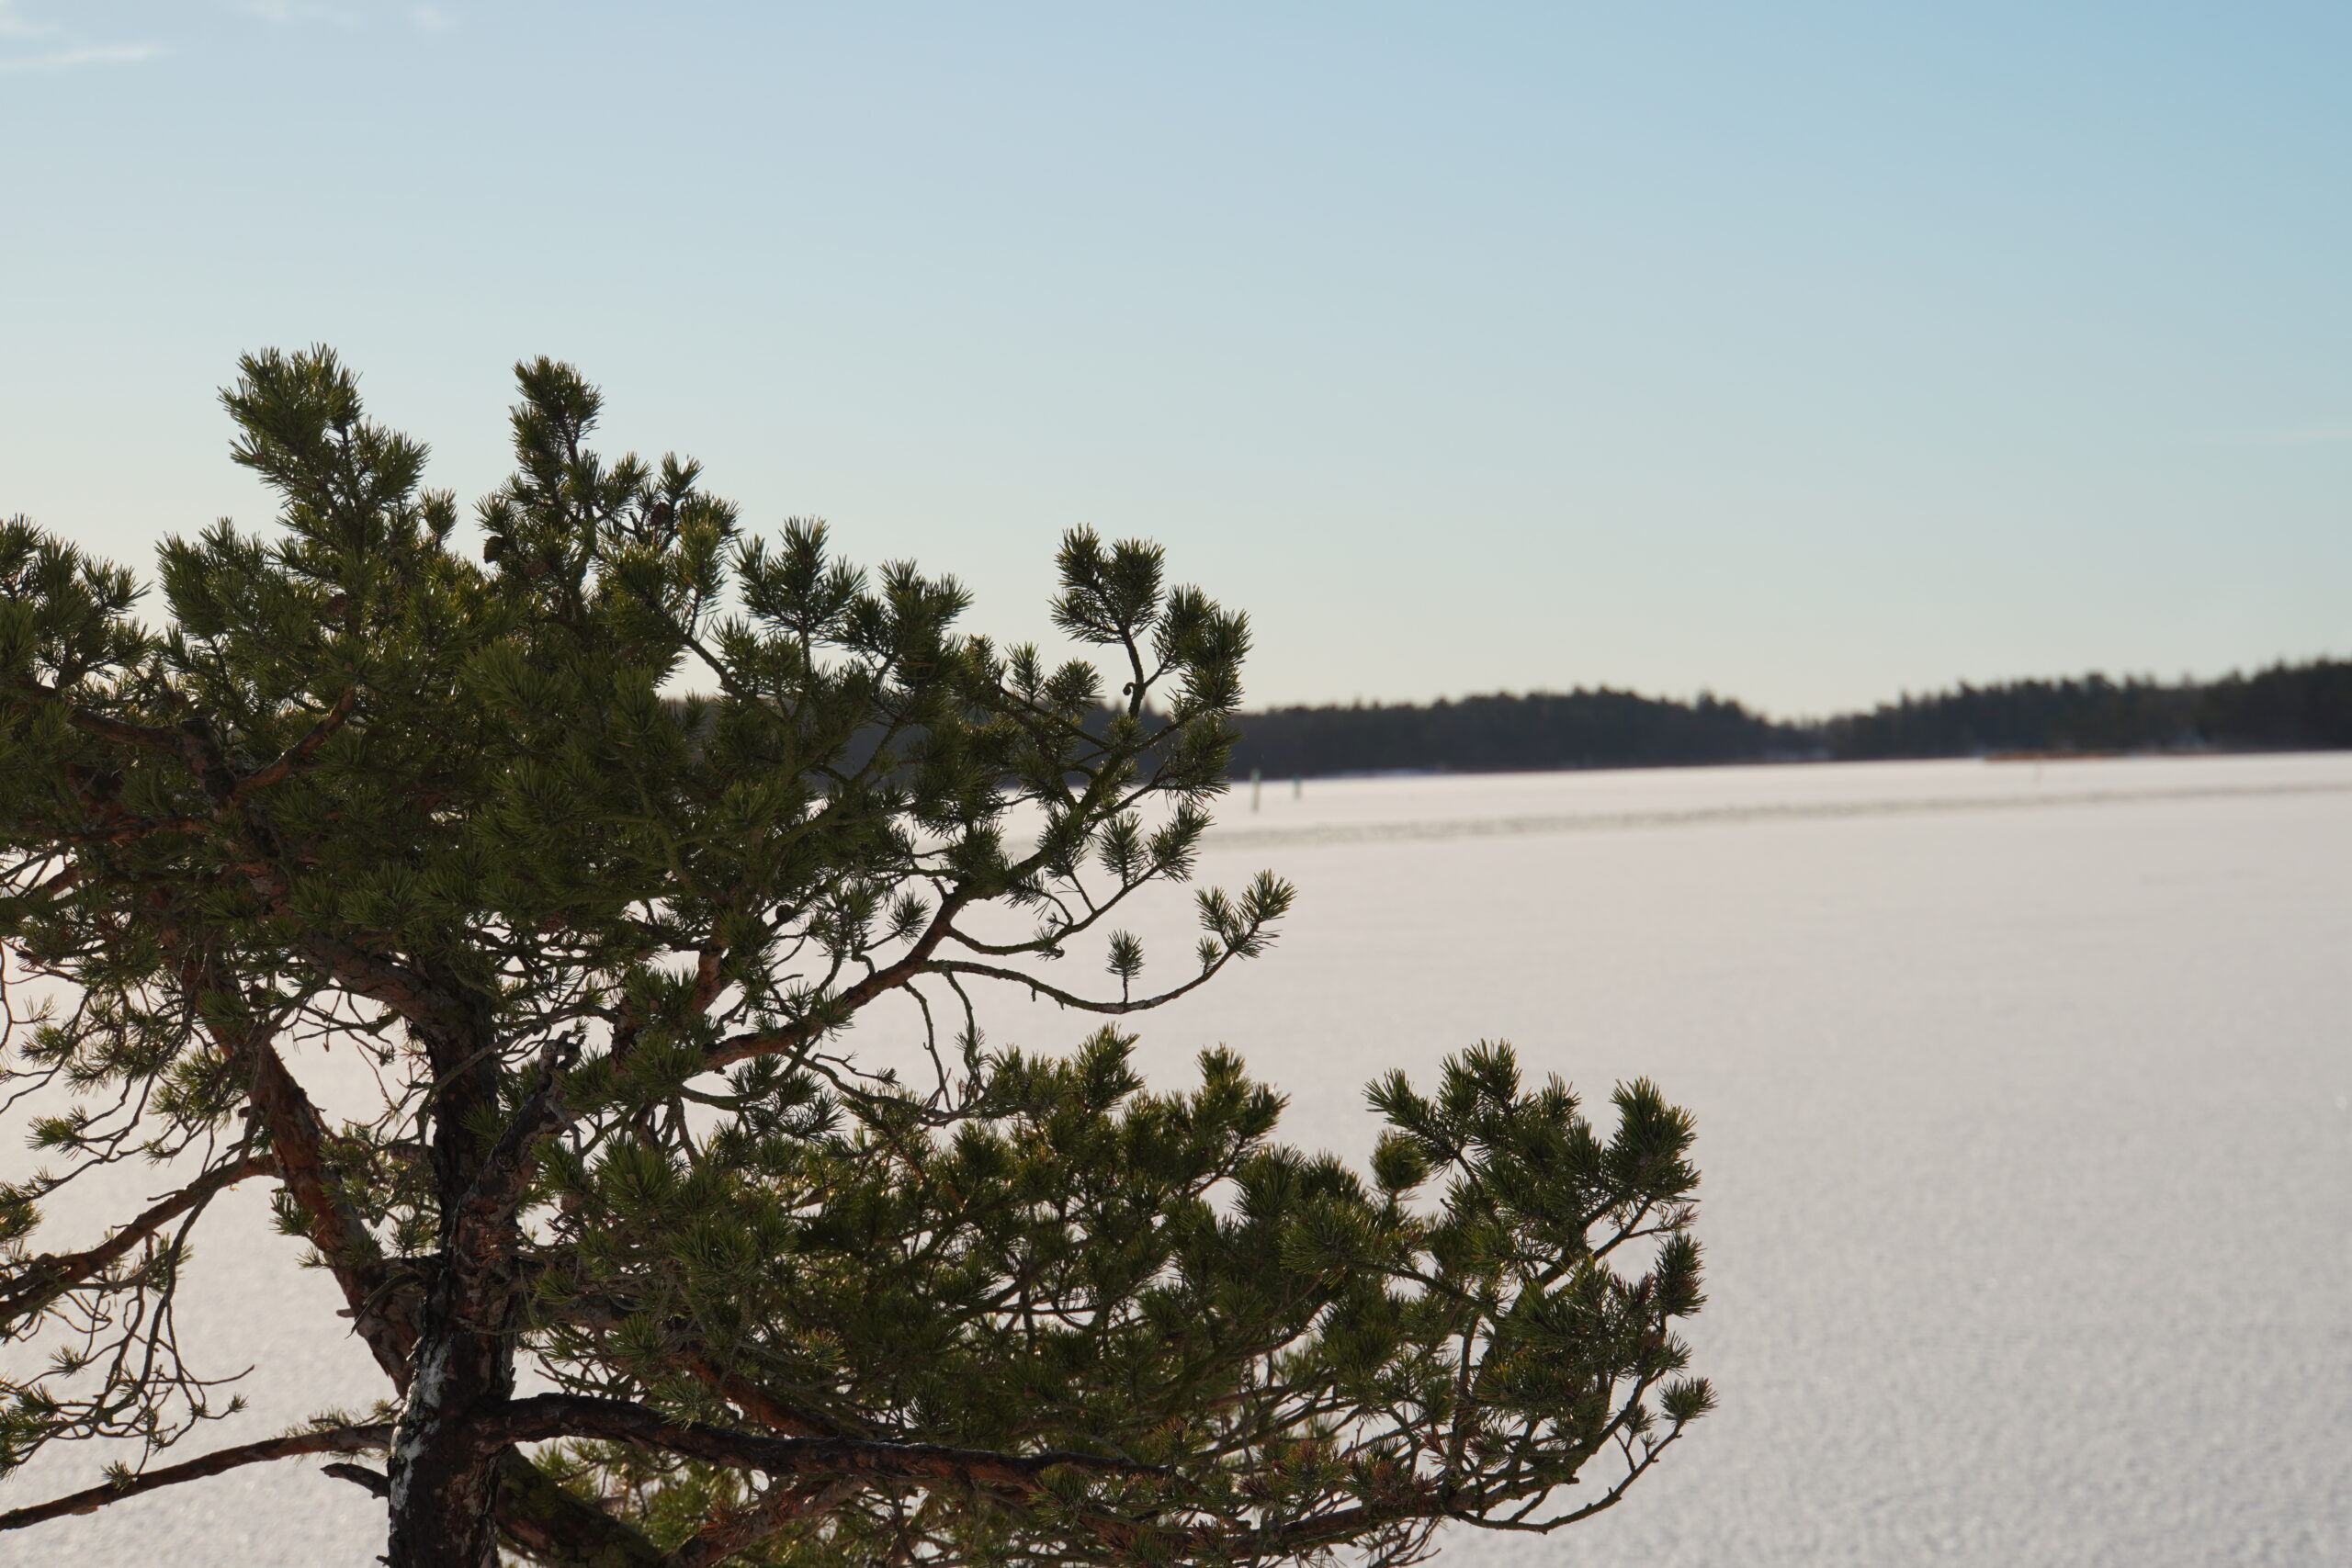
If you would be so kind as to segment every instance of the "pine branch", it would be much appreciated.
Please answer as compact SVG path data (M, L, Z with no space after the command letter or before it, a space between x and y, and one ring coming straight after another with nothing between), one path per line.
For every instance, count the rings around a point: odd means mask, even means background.
M270 762L238 779L224 804L233 807L242 803L252 794L284 780L342 727L354 708L357 694L356 686L347 688L303 737Z
M571 1120L561 1100L558 1064L552 1047L542 1055L539 1080L482 1159L465 1192L449 1213L447 1259L457 1276L489 1285L503 1279L519 1237L516 1209L535 1167L534 1147L540 1139L561 1130Z
M523 1454L509 1448L499 1459L498 1528L513 1546L533 1560L552 1568L660 1568L663 1553L644 1535L568 1491Z
M276 1156L283 1187L306 1219L305 1235L318 1250L344 1294L355 1329L398 1390L406 1391L416 1337L413 1305L379 1257L359 1214L332 1192L323 1154L326 1128L315 1107L279 1057L266 1028L258 1027L245 1038L232 1043L232 1055L247 1066L249 1093Z
M1032 994L1074 1010L1101 1015L1116 1016L1159 1009L1207 984L1236 954L1229 950L1193 978L1164 992L1147 998L1115 1001L1092 999L1060 988L1033 975L1016 970L960 960L943 960L929 965L930 972L951 975L967 975L1025 986Z
M882 996L904 987L933 967L928 961L951 933L954 916L974 899L969 893L958 892L945 897L925 929L906 954L844 990L829 1010L842 1015L858 1010ZM826 1029L813 1020L778 1029L739 1033L722 1040L707 1055L706 1066L718 1070L754 1056L794 1052L811 1044L824 1033Z
M246 1444L73 1494L41 1504L0 1514L0 1531L22 1529L66 1516L88 1514L111 1504L160 1488L216 1475L249 1464L324 1452L347 1453L382 1450L391 1441L392 1427L388 1424L372 1424L300 1434Z
M1054 1451L1027 1455L919 1444L905 1444L837 1438L776 1438L732 1431L700 1422L673 1420L640 1404L582 1395L543 1394L514 1401L475 1426L478 1441L514 1444L571 1438L626 1442L708 1462L784 1477L832 1476L885 1484L955 1483L996 1484L1024 1491L1035 1490L1046 1472L1060 1467L1128 1475L1164 1474L1164 1468L1091 1455Z
M700 1347L690 1347L677 1356L681 1367L706 1387L737 1407L751 1419L778 1433L799 1438L836 1438L843 1435L836 1424L817 1414L793 1406L765 1388L720 1366Z
M184 756L183 735L175 729L119 719L75 703L55 689L31 679L19 679L17 685L40 697L64 707L69 724L78 731L115 743L176 757Z
M0 1292L0 1325L10 1324L39 1312L121 1258L175 1220L206 1203L221 1190L254 1176L273 1172L277 1163L268 1155L253 1155L207 1172L136 1217L96 1247L70 1254L50 1254L29 1258L11 1271Z
M854 1482L837 1481L816 1486L775 1486L768 1495L748 1507L712 1518L697 1534L662 1559L661 1568L709 1568L792 1524L801 1523L831 1511L857 1491Z

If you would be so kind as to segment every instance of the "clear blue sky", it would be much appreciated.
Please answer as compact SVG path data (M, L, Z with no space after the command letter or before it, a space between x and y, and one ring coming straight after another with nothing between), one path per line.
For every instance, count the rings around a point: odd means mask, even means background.
M1779 713L1815 712L1958 679L2098 669L2177 674L2352 649L2352 10L2345 5L1065 5L149 4L0 0L0 504L142 563L159 536L266 511L229 464L214 391L242 348L330 341L362 368L377 412L434 444L436 480L475 494L500 475L510 363L542 351L575 360L609 389L609 446L694 451L756 523L821 513L862 558L911 555L975 586L984 628L1039 636L1052 542L1073 522L1161 538L1181 572L1255 616L1257 701L1394 698L1599 682L1740 694Z

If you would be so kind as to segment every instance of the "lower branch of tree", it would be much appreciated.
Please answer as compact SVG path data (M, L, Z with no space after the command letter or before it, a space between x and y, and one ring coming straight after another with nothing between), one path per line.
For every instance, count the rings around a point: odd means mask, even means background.
M388 1498L390 1492L390 1480L382 1472L362 1465L339 1462L322 1466L321 1474L350 1482L362 1487L379 1499Z
M62 1517L90 1513L114 1503L164 1487L209 1477L249 1464L324 1452L347 1453L381 1450L390 1444L393 1428L388 1424L368 1424L293 1435L239 1446L85 1490L45 1503L0 1514L0 1531L22 1529Z

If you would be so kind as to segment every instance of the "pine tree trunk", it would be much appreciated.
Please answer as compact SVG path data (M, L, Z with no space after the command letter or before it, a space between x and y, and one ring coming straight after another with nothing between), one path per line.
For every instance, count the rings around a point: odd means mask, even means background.
M506 1405L514 1384L510 1269L517 1232L511 1202L484 1202L481 1186L492 1144L481 1125L497 1106L498 1079L492 1054L479 1045L494 1038L488 1008L477 1002L461 1026L425 1036L436 1073L431 1149L440 1213L438 1265L426 1294L413 1378L390 1460L390 1568L497 1568L496 1506L501 1444L484 1439L479 1424Z
M497 1558L493 1516L496 1500L498 1447L479 1440L473 1418L495 1409L511 1397L514 1382L511 1352L503 1336L472 1331L461 1325L444 1282L434 1292L406 1407L397 1429L390 1466L390 1562L392 1568L495 1568Z

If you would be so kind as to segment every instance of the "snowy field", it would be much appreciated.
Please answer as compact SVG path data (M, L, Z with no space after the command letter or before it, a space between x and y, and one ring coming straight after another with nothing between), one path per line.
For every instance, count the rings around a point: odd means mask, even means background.
M1286 1136L1361 1155L1370 1141L1360 1086L1391 1066L1425 1075L1445 1053L1488 1036L1601 1100L1613 1078L1645 1073L1698 1114L1712 1302L1691 1334L1724 1403L1616 1512L1549 1539L1457 1537L1441 1559L1461 1565L1642 1563L1645 1567L2327 1568L2352 1561L2352 756L2052 762L1895 764L1318 782L1236 791L1203 869L1228 886L1268 865L1299 884L1302 903L1274 953L1143 1024L1148 1065L1173 1082L1203 1044L1225 1042L1292 1095ZM375 1505L356 1489L290 1465L252 1469L0 1540L0 1564L359 1565L381 1548ZM257 1361L254 1415L199 1445L266 1434L321 1405L374 1396L367 1358L335 1335L334 1292L266 1230L257 1190L209 1216L184 1331L219 1366ZM993 1017L993 1042L1059 1048L1084 1032L1083 1020L1007 1001ZM5 1489L10 1505L85 1481L84 1466L52 1461Z

